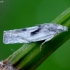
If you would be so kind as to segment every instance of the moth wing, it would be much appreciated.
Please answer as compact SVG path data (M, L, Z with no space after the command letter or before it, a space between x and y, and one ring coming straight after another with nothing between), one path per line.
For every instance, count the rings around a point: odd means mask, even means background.
M14 36L14 35L11 36L7 34L4 34L3 38L3 42L4 44L8 44L21 43L29 43L29 41L28 41L24 38L21 37L23 36L17 36L19 35Z
M32 27L24 28L11 30L4 31L3 38L3 42L4 44L8 44L21 43L27 43L31 42L27 39L32 36L30 34L30 33L38 29L38 26L36 26Z

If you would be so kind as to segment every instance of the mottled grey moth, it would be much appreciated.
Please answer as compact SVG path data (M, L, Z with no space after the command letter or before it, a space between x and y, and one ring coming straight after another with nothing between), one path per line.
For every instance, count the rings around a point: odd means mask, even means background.
M49 41L58 34L65 31L68 31L68 28L65 26L59 24L49 23L43 23L45 24L41 24L37 26L30 27L18 29L10 30L4 31L3 42L4 44L8 44L21 43L26 43L35 42L43 40L45 41L41 44L40 49L41 49L43 44L48 41Z

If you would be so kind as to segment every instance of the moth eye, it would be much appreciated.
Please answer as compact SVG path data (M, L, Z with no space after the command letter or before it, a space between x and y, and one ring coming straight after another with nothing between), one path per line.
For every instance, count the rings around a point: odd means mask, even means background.
M20 31L26 31L28 29L24 28Z
M57 30L56 29L56 28L51 27L49 28L48 29L48 30L53 31Z

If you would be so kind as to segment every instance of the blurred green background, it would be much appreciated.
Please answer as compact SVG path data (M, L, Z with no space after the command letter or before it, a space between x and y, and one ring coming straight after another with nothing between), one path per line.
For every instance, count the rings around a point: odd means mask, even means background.
M9 30L14 29L23 28L36 25L38 24L47 23L45 22L50 22L63 12L65 10L69 7L70 7L70 0L3 0L3 2L1 3L0 1L0 60L2 60L6 58L19 48L24 44L11 44L13 45L9 44L10 45L3 44L3 31L5 30ZM46 60L36 69L39 70L70 70L70 40L69 40L66 42L59 48ZM0 0L1 2L2 0Z

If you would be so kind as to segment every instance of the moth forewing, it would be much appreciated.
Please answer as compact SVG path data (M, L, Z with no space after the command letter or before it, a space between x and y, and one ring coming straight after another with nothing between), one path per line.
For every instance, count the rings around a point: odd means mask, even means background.
M48 41L52 39L53 37L62 32L67 31L68 31L68 28L65 26L59 24L49 23L50 24L44 23L46 24L41 24L37 26L30 27L26 28L17 29L4 31L3 40L4 45L5 44L9 44L20 43L26 43L35 42L43 40L46 40L41 44L40 49L41 49L43 44Z

